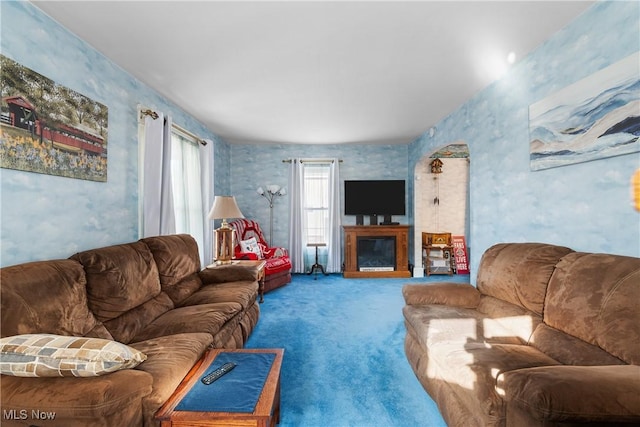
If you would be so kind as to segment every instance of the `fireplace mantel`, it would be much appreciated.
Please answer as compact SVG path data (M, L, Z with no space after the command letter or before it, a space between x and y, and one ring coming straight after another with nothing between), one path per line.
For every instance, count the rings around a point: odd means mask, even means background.
M345 247L344 277L349 278L376 277L411 277L408 264L408 243L409 225L370 225L368 226L343 226ZM392 271L360 271L358 265L358 246L357 242L359 237L394 237L396 245L395 256L395 269Z

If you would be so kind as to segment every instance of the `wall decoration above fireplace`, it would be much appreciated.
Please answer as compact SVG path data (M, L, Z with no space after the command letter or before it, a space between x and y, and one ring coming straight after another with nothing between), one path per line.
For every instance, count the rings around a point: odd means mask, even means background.
M530 151L530 170L538 170L632 153L640 151L640 75L638 75L638 63L640 63L640 51L531 105L529 109Z

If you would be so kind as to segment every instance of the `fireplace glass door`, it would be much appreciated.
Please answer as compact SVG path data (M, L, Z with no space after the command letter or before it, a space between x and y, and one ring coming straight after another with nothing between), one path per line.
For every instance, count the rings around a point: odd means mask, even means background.
M395 236L361 236L357 238L357 257L358 271L394 271L396 263L396 240Z

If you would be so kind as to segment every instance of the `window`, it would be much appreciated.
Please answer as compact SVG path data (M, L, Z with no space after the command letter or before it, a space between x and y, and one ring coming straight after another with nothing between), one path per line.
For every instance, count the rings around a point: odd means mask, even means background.
M176 233L187 233L194 237L200 249L204 247L204 224L201 182L200 159L198 141L192 136L173 126L171 134L171 167L172 187Z
M303 191L306 241L308 243L328 243L329 221L329 180L330 166L327 164L318 164L310 163L304 165L304 187Z
M139 237L146 237L179 233L189 234L197 241L202 265L209 262L211 254L211 221L206 220L207 212L204 208L210 205L213 181L213 171L212 166L213 154L206 142L190 132L174 124L170 117L139 105L139 178Z

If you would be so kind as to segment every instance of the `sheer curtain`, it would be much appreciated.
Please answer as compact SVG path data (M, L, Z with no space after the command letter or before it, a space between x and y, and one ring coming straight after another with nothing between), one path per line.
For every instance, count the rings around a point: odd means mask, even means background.
M291 211L289 250L294 273L305 273L305 255L307 243L327 243L327 260L326 271L333 273L340 272L342 263L341 236L339 159L323 160L310 160L292 159L290 167L290 175L289 180Z
M149 115L142 115L140 141L141 148L140 183L140 237L146 237L179 233L190 234L196 240L200 253L201 266L208 265L212 259L212 243L213 223L206 219L213 197L213 142L200 140L189 132L173 125L171 117L159 113L155 120Z
M200 160L199 143L186 138L178 132L174 131L172 135L171 167L175 222L175 232L190 234L196 241L201 249L201 263L204 244L204 221L201 184L202 177Z
M300 159L292 159L290 164L289 171L290 205L291 218L290 222L289 243L289 254L292 261L292 273L305 273L305 258L304 253L306 245L306 234L304 220L304 200L302 192L304 184L303 166Z
M327 234L328 241L327 242L328 255L327 266L327 272L332 273L337 273L341 272L342 259L341 228L340 197L339 159L335 158L331 163L329 170L329 181L328 185L329 197L329 224Z
M144 145L142 181L142 220L141 237L147 237L175 233L175 221L171 180L171 119L160 113L156 119L148 115L144 117Z

